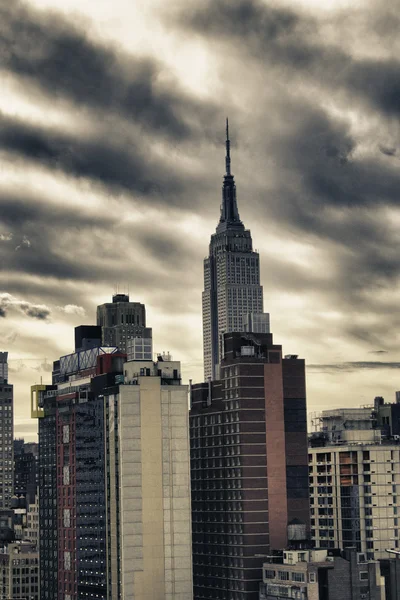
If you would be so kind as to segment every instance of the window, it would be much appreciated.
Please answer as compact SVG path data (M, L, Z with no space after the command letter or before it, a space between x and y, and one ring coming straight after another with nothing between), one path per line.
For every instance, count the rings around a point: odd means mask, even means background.
M360 579L361 581L368 580L368 572L366 571L361 571L359 575L360 575Z
M71 513L70 509L64 509L63 512L63 521L64 527L70 527L71 525Z
M288 581L289 579L289 572L285 571L278 571L278 579L280 579L282 581Z
M304 573L297 572L293 572L292 571L291 576L292 581L299 582L303 582L305 581L305 577Z
M70 439L70 429L68 423L67 425L63 425L63 443L69 443Z
M267 569L265 569L264 574L264 578L267 579L273 579L276 577L276 573L275 570Z
M314 572L310 572L309 575L309 582L311 583L315 583L316 581L316 573Z
M69 467L68 465L63 467L63 484L65 485L69 485L70 483L70 472Z

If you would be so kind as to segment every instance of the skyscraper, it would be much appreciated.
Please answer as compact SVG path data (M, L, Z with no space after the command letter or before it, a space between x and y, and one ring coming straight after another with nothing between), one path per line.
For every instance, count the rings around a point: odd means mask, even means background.
M231 173L229 129L227 121L226 140L226 172L223 185L220 221L211 239L208 256L204 262L203 323L205 383L192 386L190 415L194 600L257 600L263 556L286 545L288 524L296 518L309 530L309 507L305 373L305 363L294 354L283 358L281 346L274 344L269 324L269 314L263 313L263 290L260 284L259 254L253 250L251 234L244 226L239 216L234 179Z
M223 350L220 367L221 379L192 386L190 420L192 503L194 600L257 600L263 556L270 554L271 550L285 548L287 541L287 525L296 517L309 529L309 508L307 446L307 429L305 387L305 362L294 355L282 358L282 347L273 343L272 334L231 332L223 335Z
M0 352L0 460L0 508L6 509L10 507L11 499L13 495L13 466L14 462L13 447L13 386L8 381L8 352Z
M216 231L211 237L209 248L209 255L204 261L203 324L204 380L218 378L218 367L220 359L221 334L236 331L245 331L249 318L249 314L263 313L263 291L260 280L259 254L253 250L252 240L250 231L246 230L240 218L237 205L234 177L231 172L230 143L227 119L226 128L226 169L222 191L222 201L220 218ZM269 322L266 315L262 332L269 332Z
M101 327L102 337L102 342L104 346L117 346L122 352L127 353L130 349L130 354L135 355L135 348L134 339L139 339L146 340L146 348L150 352L150 356L145 358L152 359L152 352L151 343L152 336L151 329L146 327L146 312L145 305L137 302L130 302L127 294L115 294L112 299L112 303L106 303L97 307L97 325Z
M189 600L192 596L191 525L187 386L181 385L180 364L160 356L157 363L145 359L128 361L117 347L101 346L101 328L84 326L75 330L75 351L54 363L53 386L32 386L32 416L39 419L40 575L40 600L78 600L95 598L99 600Z

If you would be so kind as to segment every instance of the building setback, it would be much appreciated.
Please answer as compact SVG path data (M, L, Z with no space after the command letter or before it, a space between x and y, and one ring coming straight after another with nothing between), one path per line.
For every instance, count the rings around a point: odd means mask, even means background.
M253 250L252 240L250 231L246 230L240 218L237 205L234 177L231 173L230 144L228 126L227 122L226 157L226 172L224 177L220 220L215 232L211 237L209 248L209 255L204 261L204 290L202 298L203 324L204 379L219 379L218 371L220 360L220 346L223 333L248 330L257 331L252 327L247 327L252 314L263 314L263 291L260 280L259 254ZM265 314L263 319L254 320L263 328L258 331L269 332L269 316Z
M102 600L188 600L192 597L191 529L187 386L181 386L179 363L171 360L147 361L128 361L118 348L101 346L101 332L98 327L77 328L75 352L54 363L53 386L33 386L32 414L39 419L40 575L41 600L82 600L86 598Z
M190 419L193 549L194 599L257 600L263 559L273 549L285 548L287 541L287 524L294 518L301 519L309 528L309 513L305 374L305 361L293 356L283 359L281 346L273 344L272 334L238 333L224 334L220 375L220 379L192 386Z

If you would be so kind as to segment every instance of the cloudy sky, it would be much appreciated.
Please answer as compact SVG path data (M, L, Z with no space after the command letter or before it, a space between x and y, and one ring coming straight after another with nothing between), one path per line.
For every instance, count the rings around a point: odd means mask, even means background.
M29 390L32 383L50 380L51 361L73 350L73 326L95 322L95 305L109 300L116 289L147 305L148 325L153 327L156 350L168 350L183 363L185 379L202 380L201 300L203 259L218 219L224 163L224 118L229 115L232 144L232 170L236 178L240 216L252 233L255 247L260 252L265 309L270 312L275 341L283 344L284 352L298 354L307 360L308 405L311 413L327 407L366 404L379 394L392 401L399 381L400 270L399 235L400 149L399 14L389 0L174 0L85 0L14 0L0 5L0 350L9 350L10 380L15 384L15 433L34 440L37 424L29 419Z

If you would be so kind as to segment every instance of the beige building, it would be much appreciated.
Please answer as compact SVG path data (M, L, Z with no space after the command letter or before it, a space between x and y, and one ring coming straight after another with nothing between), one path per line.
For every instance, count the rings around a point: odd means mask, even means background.
M180 384L180 363L169 360L160 360L156 364L151 361L131 361L124 364L124 384L105 396L106 410L106 436L108 440L109 461L108 486L110 492L107 509L109 559L108 564L108 579L112 588L112 598L122 598L126 600L190 600L192 596L192 565L188 411L188 388Z
M285 550L280 557L269 557L271 561L263 564L263 580L260 586L259 600L277 600L290 598L296 600L371 600L385 600L385 586L378 562L368 562L353 550L340 553L336 552L335 556L326 549Z
M355 547L359 553L365 553L368 560L388 559L387 549L399 550L399 540L400 476L400 448L398 444L368 442L364 436L369 432L363 431L363 442L332 444L321 447L309 448L310 501L311 505L311 534L316 546L328 548L344 548ZM371 436L375 436L375 431L371 430Z
M39 574L38 553L35 546L26 542L20 542L13 544L9 544L6 550L6 553L0 554L0 600L20 600L24 599L35 600L39 600Z

